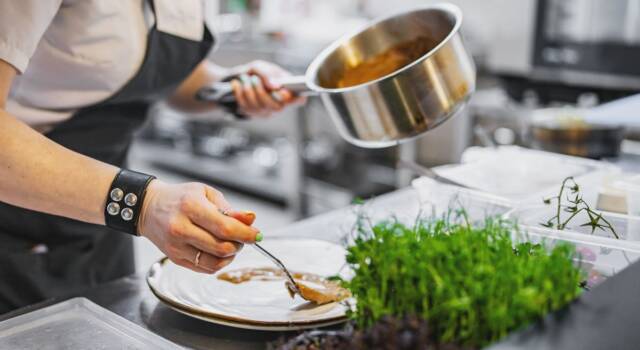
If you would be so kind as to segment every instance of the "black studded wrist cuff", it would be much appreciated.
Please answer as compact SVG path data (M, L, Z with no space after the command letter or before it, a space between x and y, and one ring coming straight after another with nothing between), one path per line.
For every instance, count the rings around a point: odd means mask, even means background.
M151 181L156 178L154 176L123 169L116 175L109 190L105 207L105 222L108 227L134 235L138 235L137 227L139 218L147 187Z

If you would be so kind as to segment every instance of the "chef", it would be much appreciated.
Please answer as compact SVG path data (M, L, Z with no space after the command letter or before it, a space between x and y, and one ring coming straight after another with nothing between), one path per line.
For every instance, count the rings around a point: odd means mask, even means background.
M230 77L239 106L235 113L245 116L265 116L295 102L294 94L272 83L271 79L288 74L275 65L260 62L225 70L205 60L216 40L203 23L202 3L198 0L8 0L0 2L0 313L48 298L72 293L134 272L131 236L143 236L151 241L176 264L203 273L212 273L229 264L244 243L260 242L262 235L252 224L256 216L252 212L234 210L218 190L200 183L169 184L153 176L127 169L125 161L133 133L144 122L150 102L163 99L178 110L204 111L217 106L196 101L193 96L204 84Z

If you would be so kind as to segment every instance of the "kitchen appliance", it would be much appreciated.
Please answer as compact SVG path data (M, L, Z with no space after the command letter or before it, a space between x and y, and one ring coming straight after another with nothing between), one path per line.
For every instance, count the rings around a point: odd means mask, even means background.
M578 109L566 108L548 108L534 111L529 125L533 148L552 152L597 159L609 157L616 157L620 154L621 144L625 135L625 127L621 125L589 123L580 117L586 113Z
M459 33L463 14L458 7L448 4L441 4L416 9L385 17L375 21L356 33L347 35L333 43L317 56L308 68L305 76L282 82L283 86L302 93L312 93L320 95L341 136L354 145L367 148L389 147L417 136L440 125L463 107L475 88L475 67ZM337 83L349 71L386 53L399 45L421 41L423 47L425 39L430 43L419 56L400 68L380 77L376 77L363 83L342 87ZM217 83L198 92L198 98L228 105L234 102L229 83Z
M636 89L640 88L640 67L636 64L640 59L640 2L633 0L539 0L538 7L533 61L535 74L538 79L563 81L576 85L594 86L608 88L623 88Z
M493 29L487 43L486 62L489 69L502 77L509 94L517 100L522 100L533 92L543 105L555 101L577 103L587 98L591 105L623 97L640 90L640 69L637 64L640 57L640 2L633 0L523 0L513 4L501 3L501 15L493 17ZM489 16L489 12L482 15Z

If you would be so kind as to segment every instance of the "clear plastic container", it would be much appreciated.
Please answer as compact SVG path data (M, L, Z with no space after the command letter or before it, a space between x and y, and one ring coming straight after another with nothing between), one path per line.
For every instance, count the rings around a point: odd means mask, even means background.
M480 220L487 216L500 216L517 220L520 229L512 234L515 242L529 242L542 244L546 247L551 248L558 244L566 243L574 245L578 254L575 262L588 273L588 284L592 286L617 273L635 261L640 257L640 241L619 240L602 232L592 235L589 229L581 228L577 231L567 230L561 231L542 227L538 224L554 214L549 212L552 207L542 205L529 207L525 209L515 209L511 206L511 202L498 196L494 196L478 191L438 183L433 180L425 178L414 179L413 186L418 192L422 207L432 207L436 214L444 213L449 208L464 208L474 221ZM630 217L626 215L608 213L606 216L625 238L633 238L634 228L636 224L640 225L640 218Z
M640 216L640 175L636 175L617 182L615 183L616 187L622 190L626 193L626 200L627 212L629 215Z
M618 167L598 161L523 148L515 146L503 146L496 148L481 148L473 147L465 151L462 164L442 167L435 169L437 173L464 185L508 200L514 203L521 203L537 201L549 194L555 193L564 179L570 176L574 177L580 184L596 184L602 181L608 174L621 172Z
M616 274L640 258L640 248L635 245L629 245L626 241L613 240L602 237L590 237L580 233L532 227L522 227L520 231L513 234L514 241L521 242L527 242L543 244L546 248L551 248L559 244L571 244L575 247L577 254L575 263L579 266L587 273L587 282L590 287L597 285L607 278Z
M480 220L488 216L501 216L512 210L512 206L510 202L502 197L493 195L483 192L439 183L429 178L422 177L413 180L412 185L417 190L423 214L434 214L439 216L451 209L457 209L464 208L468 216L473 220Z
M77 349L182 349L182 348L147 330L97 305L85 298L75 298L0 322L0 349L6 350L36 349L40 350Z
M632 245L640 246L640 216L629 215L596 210L596 212L601 213L603 218L609 222L618 236L618 239L609 229L596 229L593 232L591 226L581 226L590 221L587 213L583 211L579 213L570 221L562 232L571 232L585 235L587 240L590 237L599 237L612 240L619 240ZM508 217L515 220L523 227L540 227L550 219L556 215L557 211L555 205L536 205L515 209L508 214ZM563 211L561 213L561 222L564 222L571 214ZM553 224L557 226L557 221L553 220Z

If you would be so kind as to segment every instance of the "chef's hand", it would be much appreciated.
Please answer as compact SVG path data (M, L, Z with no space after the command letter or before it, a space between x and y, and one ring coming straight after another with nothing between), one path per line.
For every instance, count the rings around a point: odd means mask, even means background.
M289 105L305 102L303 98L295 96L294 93L280 86L276 83L277 79L290 76L290 73L275 64L263 61L255 61L241 67L235 69L243 72L238 78L231 81L235 96L242 113L254 117L265 117L269 116L274 112L280 111Z
M209 186L200 183L168 184L154 179L148 186L139 223L139 233L150 240L174 263L198 272L211 274L228 265L245 243L253 243L262 239L262 234L255 228L251 227L255 218L255 213L233 211L220 192ZM195 257L201 252L198 259Z

